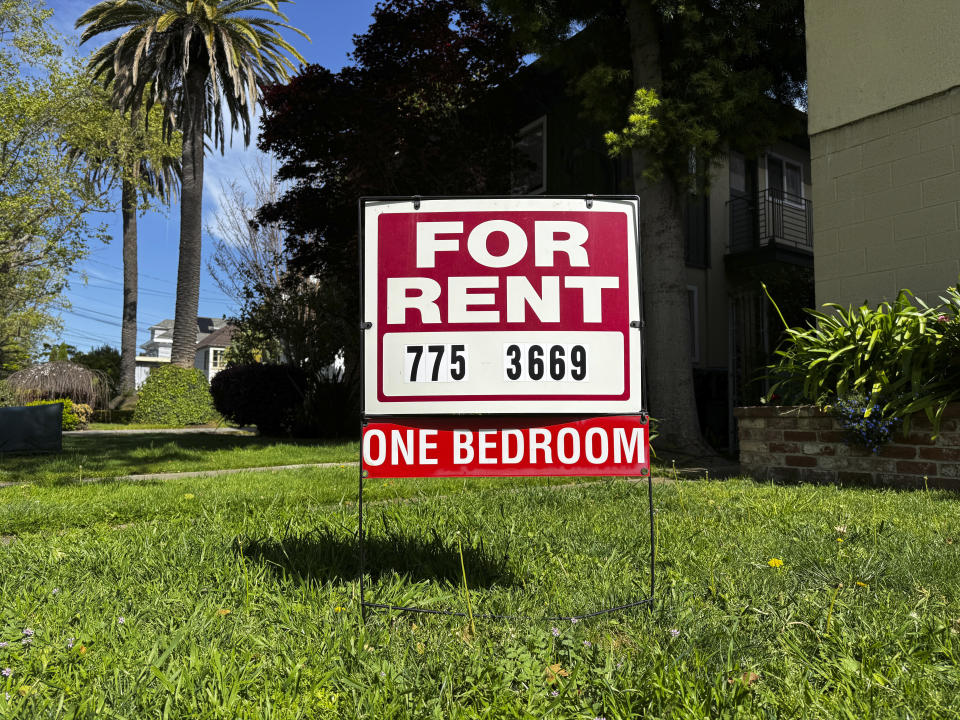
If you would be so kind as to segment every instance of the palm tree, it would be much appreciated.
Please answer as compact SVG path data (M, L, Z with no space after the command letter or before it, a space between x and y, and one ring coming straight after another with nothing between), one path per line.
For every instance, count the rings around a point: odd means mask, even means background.
M155 197L166 205L177 195L181 172L180 159L165 153L148 160L146 153L140 152L125 162L119 170L122 174L121 185L123 300L121 332L121 361L120 390L124 393L131 393L135 391L137 332L138 276L138 237L137 218L140 196ZM131 125L137 125L135 112L131 117Z
M291 30L308 39L304 33L290 26L278 5L289 0L102 0L81 15L76 25L83 28L81 43L103 33L124 32L95 51L89 65L94 76L113 88L114 103L126 110L161 106L164 116L162 127L167 135L178 129L183 133L180 241L172 362L185 368L193 365L197 335L196 323L201 265L202 200L205 138L208 134L223 153L225 137L225 114L229 116L231 134L242 127L244 145L248 144L262 85L285 81L294 67L291 58L305 64L303 57L280 35L280 28Z
M155 198L167 206L177 195L180 178L180 135L163 138L158 126L161 120L159 107L154 110L153 125L139 122L137 110L127 115L111 106L111 93L94 85L89 89L102 101L94 106L100 113L97 121L68 134L65 139L72 155L85 157L92 181L108 186L121 185L121 199L123 276L123 296L121 318L121 368L119 390L124 393L133 392L135 388L138 286L138 246L137 217L141 201Z

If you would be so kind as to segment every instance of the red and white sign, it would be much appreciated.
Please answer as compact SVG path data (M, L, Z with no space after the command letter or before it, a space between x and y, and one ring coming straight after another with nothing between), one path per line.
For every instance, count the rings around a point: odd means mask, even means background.
M638 280L637 199L596 198L588 205L583 198L518 197L514 198L423 199L416 210L411 200L364 200L362 205L365 344L364 413L368 416L477 414L612 414L641 412L640 311Z
M606 416L574 420L527 420L514 417L486 418L405 419L397 422L375 422L364 426L362 449L363 467L369 477L529 476L555 475L559 476L598 475L645 476L649 474L648 427L639 416Z

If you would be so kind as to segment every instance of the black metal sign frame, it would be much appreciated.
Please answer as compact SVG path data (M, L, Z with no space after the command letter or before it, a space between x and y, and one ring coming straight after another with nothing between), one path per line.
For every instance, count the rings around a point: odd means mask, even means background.
M360 288L360 313L359 317L360 339L360 366L361 440L368 421L365 411L365 332L373 327L365 320L364 289L364 252L365 227L364 208L367 202L411 202L415 211L419 210L422 200L453 200L460 199L483 200L517 199L521 196L501 195L480 196L375 196L359 198L359 230L358 245ZM647 597L614 606L587 610L577 614L534 617L520 614L503 614L473 613L471 617L490 620L532 621L582 620L653 604L655 594L655 538L652 476L649 471L646 478L650 536L649 568L650 574L650 591ZM365 622L367 610L376 611L381 610L456 617L469 617L467 612L448 609L427 608L410 605L396 605L367 601L365 583L366 561L363 496L365 474L361 441L358 476L358 523L357 544L359 556L359 571L358 575L361 616ZM649 417L646 409L645 334L643 315L643 289L641 267L639 217L634 214L634 226L636 233L637 284L640 306L640 354L642 386L641 393L641 410L638 415L648 421ZM635 195L589 195L540 195L535 197L546 199L572 199L583 200L589 210L595 200L639 200ZM591 417L605 415L601 412Z

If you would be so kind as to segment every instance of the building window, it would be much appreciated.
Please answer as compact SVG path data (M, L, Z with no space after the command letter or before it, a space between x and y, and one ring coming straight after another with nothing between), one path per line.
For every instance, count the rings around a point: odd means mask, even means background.
M771 197L798 206L803 206L803 184L802 167L797 164L776 156L767 155L767 186L770 191Z
M730 189L732 193L746 193L746 164L744 156L740 152L731 151L729 154L729 179Z
M690 328L690 351L691 361L695 363L699 361L699 323L698 300L698 290L697 286L687 285L687 293Z
M213 370L218 370L223 368L224 349L213 349L211 352L211 357L210 368Z
M541 194L546 192L546 117L542 116L526 126L519 132L515 147L514 164L512 176L512 194Z
M705 268L710 267L710 220L709 195L692 193L686 195L685 212L685 262L688 267Z

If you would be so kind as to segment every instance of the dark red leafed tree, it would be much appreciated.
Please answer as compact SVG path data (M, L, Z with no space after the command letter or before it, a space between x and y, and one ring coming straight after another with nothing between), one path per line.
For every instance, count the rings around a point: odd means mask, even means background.
M265 95L266 110L258 147L280 158L279 179L289 183L289 190L276 202L260 209L259 220L279 223L286 234L287 283L316 288L311 320L322 345L312 349L312 362L328 362L340 351L344 352L347 382L358 382L358 293L357 202L362 195L469 194L504 191L508 179L514 128L507 109L498 102L496 89L517 71L521 61L509 27L469 0L390 0L377 6L369 31L354 38L353 63L336 73L317 65L307 66L287 83L269 88ZM254 290L251 309L254 317L259 298Z

